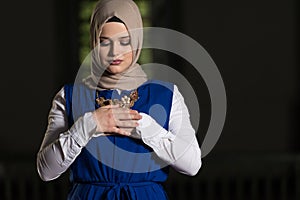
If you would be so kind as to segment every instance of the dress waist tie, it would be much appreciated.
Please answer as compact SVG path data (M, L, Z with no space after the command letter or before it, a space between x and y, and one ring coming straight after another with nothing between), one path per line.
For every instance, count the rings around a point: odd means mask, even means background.
M111 199L118 200L123 199L134 200L136 199L136 195L133 189L133 187L141 187L159 184L160 183L154 182L149 181L147 182L135 182L123 183L103 182L91 182L85 184L89 184L96 185L102 187L111 187L106 191L107 192L103 195L106 196L106 199Z

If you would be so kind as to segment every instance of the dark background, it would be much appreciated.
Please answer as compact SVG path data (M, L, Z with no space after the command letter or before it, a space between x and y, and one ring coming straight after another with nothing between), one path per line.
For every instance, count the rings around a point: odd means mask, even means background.
M252 169L267 167L267 171L279 167L278 162L282 163L283 168L289 166L284 177L288 185L296 188L298 180L294 175L299 173L299 84L299 4L297 0L237 1L239 0L223 1L219 0L203 1L190 0L190 1L153 0L152 25L175 29L190 36L205 48L216 63L223 78L227 94L228 106L226 122L221 137L212 152L203 159L203 166L198 176L189 179L198 184L197 177L213 174L220 171L220 176L226 173L221 166L225 165L238 171L245 166ZM15 171L22 171L17 164L26 162L34 167L35 159L47 125L47 117L53 97L63 84L72 81L80 64L78 60L78 29L77 12L79 0L70 1L49 0L41 1L34 0L30 1L8 1L2 2L0 15L1 23L1 96L0 177L6 178L10 171L7 166L15 166ZM205 85L199 81L198 98L203 93L200 107L204 114L203 120L200 124L199 143L201 143L208 124L210 106L208 97L205 91ZM185 62L168 54L168 62L186 73ZM232 184L239 185L234 177L243 177L231 171ZM193 78L189 81L197 83L199 78ZM223 188L216 183L214 189ZM0 182L0 189L5 184ZM179 176L180 181L186 178ZM264 164L269 158L271 162ZM265 187L259 187L263 192ZM31 176L36 177L37 172Z

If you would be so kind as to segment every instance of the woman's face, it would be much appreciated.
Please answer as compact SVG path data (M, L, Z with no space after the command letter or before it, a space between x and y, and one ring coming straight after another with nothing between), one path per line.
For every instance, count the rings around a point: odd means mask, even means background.
M106 70L113 74L117 74L123 72L131 66L133 60L133 56L131 43L129 34L126 27L123 23L115 22L109 22L104 24L100 37L99 52L100 59L102 66L107 67Z

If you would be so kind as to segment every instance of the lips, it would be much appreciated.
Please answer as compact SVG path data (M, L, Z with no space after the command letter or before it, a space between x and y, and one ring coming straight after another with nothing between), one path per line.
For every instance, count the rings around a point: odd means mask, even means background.
M121 64L122 60L118 59L111 61L111 63L109 64L113 65L117 65Z

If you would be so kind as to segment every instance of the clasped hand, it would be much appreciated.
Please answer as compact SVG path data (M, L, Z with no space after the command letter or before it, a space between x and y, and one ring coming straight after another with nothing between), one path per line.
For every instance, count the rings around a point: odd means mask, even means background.
M97 128L96 130L97 132L108 133L113 133L123 135L130 136L132 131L139 125L138 122L142 117L136 110L134 110L126 108L121 108L117 105L107 105L109 106L104 106L97 109L93 112L93 115L96 120L97 124Z

